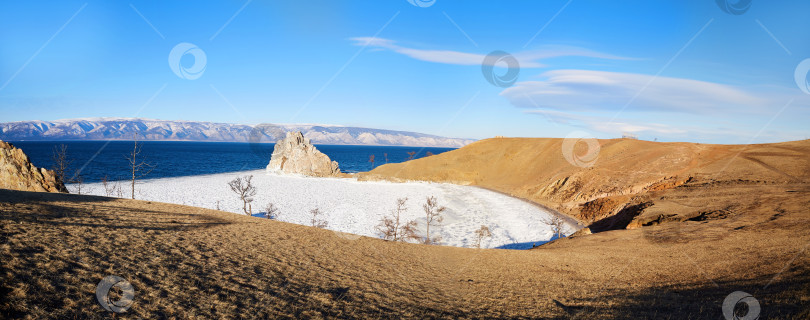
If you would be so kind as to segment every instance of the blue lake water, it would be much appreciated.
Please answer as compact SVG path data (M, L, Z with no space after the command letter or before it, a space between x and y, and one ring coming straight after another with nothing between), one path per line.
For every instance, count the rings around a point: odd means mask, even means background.
M265 168L269 161L274 147L272 143L192 142L158 141L143 141L141 154L155 169L144 178L155 178L197 175L260 169ZM133 149L133 141L9 141L25 152L35 166L51 169L53 164L54 147L63 144L67 146L67 154L71 162L69 175L79 170L83 182L98 182L106 175L109 180L127 180L129 161L125 158ZM389 146L316 145L317 148L339 164L342 172L356 172L372 170L372 163L368 161L371 155L375 156L374 167L387 163L397 163L406 161L409 157L408 152L417 152L415 158L425 157L428 152L436 154L452 150L454 148L432 148Z

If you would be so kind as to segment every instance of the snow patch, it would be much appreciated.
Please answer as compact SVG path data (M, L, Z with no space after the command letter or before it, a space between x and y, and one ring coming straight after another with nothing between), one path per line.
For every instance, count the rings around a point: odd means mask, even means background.
M136 198L144 200L180 204L215 209L218 201L221 210L242 215L242 203L226 184L238 176L253 175L253 182L258 192L252 205L254 214L263 213L265 205L270 202L274 203L280 212L279 220L304 225L310 225L310 210L319 208L322 214L319 218L328 221L328 229L336 231L378 238L375 227L381 219L395 208L397 199L407 197L407 210L402 218L406 220L417 220L420 232L424 230L424 213L422 206L427 196L436 196L440 205L447 207L441 227L430 227L441 235L443 245L466 247L475 247L475 232L483 225L488 226L493 237L482 240L481 248L494 248L498 247L521 248L531 247L532 243L540 244L552 239L553 233L541 220L548 218L550 213L525 201L494 192L474 187L440 183L415 182L397 183L376 181L362 182L352 178L318 178L282 175L267 173L262 170L194 176L143 180L136 185ZM83 189L91 194L103 195L104 190L100 183L85 184ZM566 235L576 228L569 225Z

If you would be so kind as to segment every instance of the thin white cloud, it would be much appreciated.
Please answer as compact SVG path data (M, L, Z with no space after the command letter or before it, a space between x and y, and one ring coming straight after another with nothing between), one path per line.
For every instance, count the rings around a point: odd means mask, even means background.
M526 113L537 114L543 115L549 120L557 123L581 127L590 130L616 135L620 133L655 133L671 135L672 134L684 134L690 132L694 128L679 127L667 124L646 122L644 123L628 119L612 119L605 117L588 115L552 110L527 110Z
M608 138L620 136L625 133L637 134L644 139L660 138L677 141L698 141L705 142L710 141L728 143L764 143L807 139L808 135L807 131L800 128L790 128L774 124L767 128L760 127L761 123L769 123L768 117L755 117L762 121L741 121L740 115L724 118L699 116L695 117L669 117L663 116L659 113L640 118L613 118L611 112L572 112L542 109L531 109L523 112L530 114L541 115L551 122L563 125L581 128L595 135Z
M779 106L788 100L781 94L755 93L748 89L723 84L682 78L662 77L641 74L583 70L552 70L539 75L542 80L519 82L501 92L512 104L519 107L579 111L601 111L618 110L627 106L627 110L684 112L690 114L703 114L729 112L754 112Z
M379 50L387 50L404 55L417 60L444 64L465 65L473 65L480 66L483 62L486 54L464 52L448 50L429 50L404 47L399 45L393 40L381 38L367 37L357 37L349 39L355 41L355 45L368 47ZM630 60L631 58L621 57L593 51L583 48L564 46L548 46L541 50L523 51L511 54L518 60L521 68L535 68L548 67L540 60L558 57L573 56L617 60Z

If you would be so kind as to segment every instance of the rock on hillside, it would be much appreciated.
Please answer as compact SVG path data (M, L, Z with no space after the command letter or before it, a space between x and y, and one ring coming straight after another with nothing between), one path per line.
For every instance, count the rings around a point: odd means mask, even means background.
M0 141L0 188L25 191L52 192L68 192L63 183L56 177L53 171L42 168L38 168L33 165L26 154L21 150L6 142Z
M285 138L278 141L275 145L273 154L267 168L267 172L278 172L290 174L299 174L308 176L325 177L331 177L340 175L340 170L336 161L331 161L329 157L318 150L312 144L308 138L304 138L303 134L300 132L288 132Z

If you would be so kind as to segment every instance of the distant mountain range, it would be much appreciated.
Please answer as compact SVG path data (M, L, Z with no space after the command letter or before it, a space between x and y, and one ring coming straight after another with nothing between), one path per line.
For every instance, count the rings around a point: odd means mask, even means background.
M461 147L475 141L470 139L449 138L412 132L328 125L290 124L272 124L248 125L187 121L175 121L133 118L88 118L50 121L27 121L0 123L0 140L10 141L89 140L131 140L137 135L138 140L157 141L202 141L225 142L274 142L283 137L288 131L300 131L315 144L354 145L408 146L429 147Z

